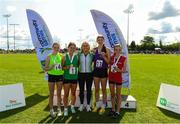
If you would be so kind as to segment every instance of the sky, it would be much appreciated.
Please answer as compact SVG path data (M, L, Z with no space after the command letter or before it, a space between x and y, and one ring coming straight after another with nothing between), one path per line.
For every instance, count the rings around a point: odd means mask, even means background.
M79 40L88 40L92 47L96 45L95 40L97 33L90 11L92 9L100 10L108 15L113 18L118 25L123 34L126 40L127 34L127 14L123 12L130 6L128 5L133 5L133 13L130 14L129 40L130 44L133 39L138 45L145 35L149 35L155 38L157 44L161 38L164 45L180 41L180 5L180 0L0 0L0 49L7 49L7 41L6 37L7 31L6 24L6 18L3 17L4 14L12 14L8 19L10 24L20 24L15 26L16 44L16 48L22 49L29 48L33 48L29 29L27 19L26 13L26 9L32 9L40 14L46 23L55 42L59 42L62 48L66 46L70 42L75 42L79 47L80 43ZM13 42L14 30L13 26L9 25L9 33L10 49L13 49L14 45Z

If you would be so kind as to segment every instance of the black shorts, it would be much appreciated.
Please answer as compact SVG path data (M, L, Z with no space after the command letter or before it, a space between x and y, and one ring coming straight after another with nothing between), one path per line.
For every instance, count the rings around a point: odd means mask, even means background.
M95 68L93 72L93 76L99 78L107 78L108 76L107 68L99 69Z
M63 75L54 75L48 74L48 82L53 83L59 82L63 82Z
M72 78L72 80L68 79L64 79L63 84L77 84L78 81L77 80L73 80Z
M118 82L109 81L109 84L112 84L121 86L123 84Z

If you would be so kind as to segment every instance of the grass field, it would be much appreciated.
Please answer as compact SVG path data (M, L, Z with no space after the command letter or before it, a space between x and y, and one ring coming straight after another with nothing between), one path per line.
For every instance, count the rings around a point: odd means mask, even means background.
M66 118L62 117L53 119L49 116L48 101L48 90L47 83L44 79L44 75L42 73L38 73L41 71L40 65L35 54L12 54L8 55L0 55L0 85L10 84L19 83L17 82L23 83L26 100L26 106L18 109L11 110L4 112L0 112L0 123L24 123L31 122L40 123L63 122L75 123L84 122L88 123L97 122L105 123L103 122L118 123L122 122L125 123L162 123L180 123L180 115L156 107L156 102L161 82L180 86L180 56L174 55L131 55L129 56L131 76L131 83L132 81L131 90L131 95L135 97L137 101L137 111L122 109L121 117L117 119L112 119L106 115L107 113L103 115L98 115L97 113L93 113L79 112L74 115L70 116Z

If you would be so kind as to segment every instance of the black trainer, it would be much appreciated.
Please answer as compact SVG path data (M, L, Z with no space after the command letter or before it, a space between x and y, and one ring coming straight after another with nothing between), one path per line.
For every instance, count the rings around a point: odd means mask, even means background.
M115 119L119 117L120 115L120 113L114 112L113 116L111 116Z
M113 116L115 112L113 111L111 110L113 109L111 109L108 114L108 116Z
M105 108L108 108L108 103L106 101L105 105Z

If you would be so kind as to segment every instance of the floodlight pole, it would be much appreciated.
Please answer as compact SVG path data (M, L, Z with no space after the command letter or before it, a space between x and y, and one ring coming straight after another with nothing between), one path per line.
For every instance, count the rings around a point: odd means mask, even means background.
M129 14L130 14L134 12L133 7L133 5L131 3L128 8L125 10L124 9L124 13L128 14L127 15L127 50L129 46ZM128 96L130 93L130 85L128 88ZM129 67L128 66L128 68L129 68Z
M13 26L14 30L14 51L15 49L15 26L18 26L20 24L9 24Z
M127 8L129 9L123 10L125 11L123 12L127 14L127 46L129 46L129 14L131 14L135 11L134 10Z
M8 27L9 23L8 25L8 18L12 15L8 14L6 14L2 16L6 18L7 26L7 37L6 35L7 41L7 52L9 52L9 34Z

